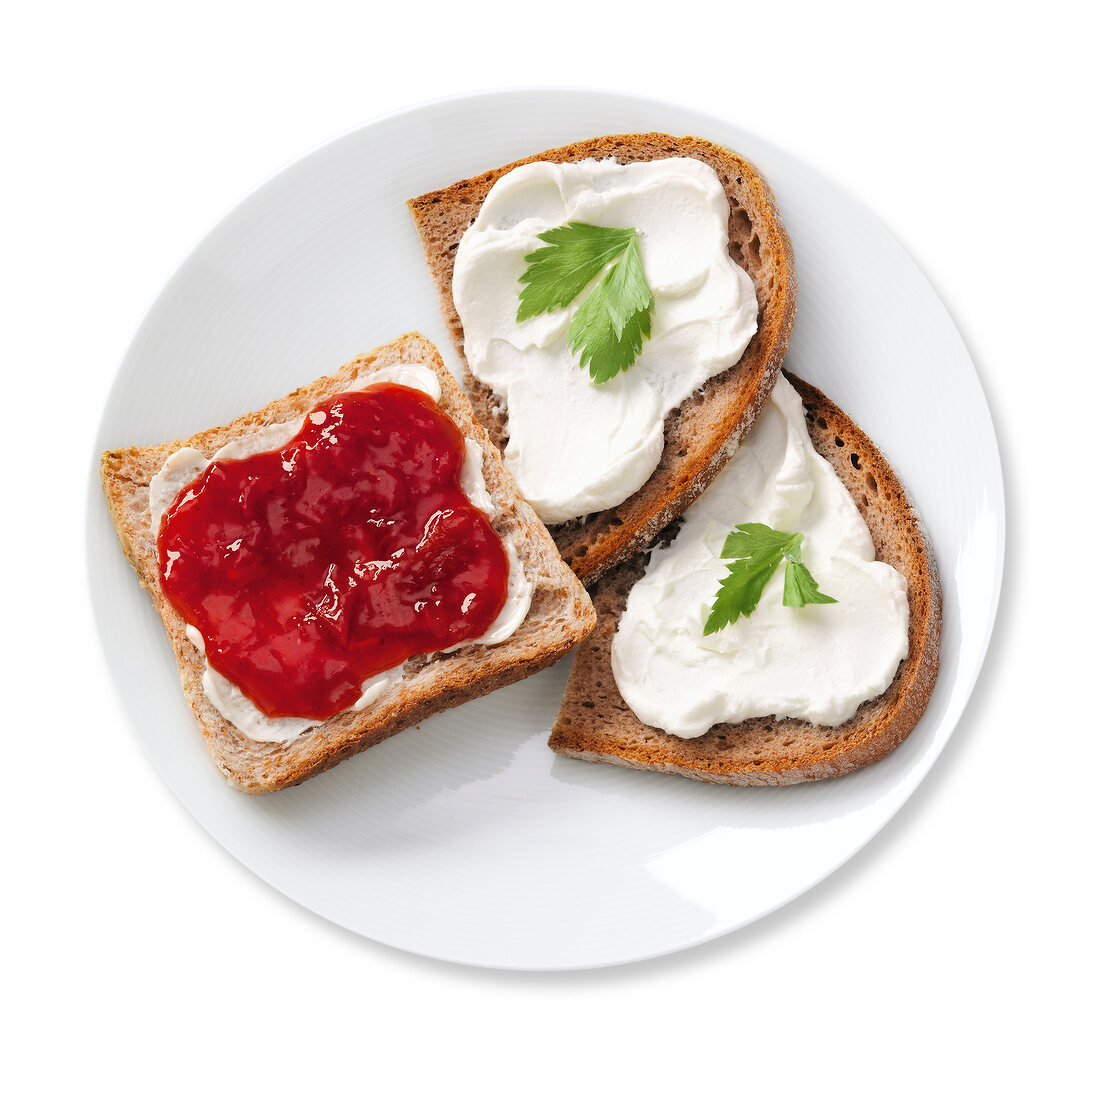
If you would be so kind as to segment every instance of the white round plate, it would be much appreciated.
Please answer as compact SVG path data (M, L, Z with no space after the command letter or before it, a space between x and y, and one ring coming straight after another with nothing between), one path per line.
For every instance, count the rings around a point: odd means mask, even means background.
M419 329L438 344L451 368L457 365L405 200L542 149L597 135L651 130L700 135L744 153L771 182L796 249L800 308L786 365L837 401L886 452L924 515L938 560L944 597L943 663L928 712L907 740L890 757L841 779L785 788L744 790L554 757L546 743L570 662L423 723L293 790L257 798L235 792L213 767L184 698L160 620L123 559L96 484L89 495L89 563L94 609L114 680L140 741L169 785L200 823L247 867L300 904L364 936L428 956L492 967L543 969L595 967L664 954L714 938L780 907L837 868L881 828L917 786L951 734L972 689L991 631L1000 583L1004 528L1001 470L994 430L972 362L945 308L914 263L876 218L806 164L729 123L659 102L589 91L531 90L482 94L428 104L377 120L308 154L249 194L189 255L148 312L120 368L103 417L96 450L179 438L251 410L407 330Z

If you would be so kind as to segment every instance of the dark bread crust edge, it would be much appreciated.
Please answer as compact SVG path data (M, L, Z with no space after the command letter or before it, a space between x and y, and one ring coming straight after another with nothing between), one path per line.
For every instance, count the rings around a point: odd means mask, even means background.
M183 688L216 766L235 788L250 793L276 790L295 785L439 712L523 678L555 662L592 630L595 614L583 587L563 563L545 527L518 493L514 482L433 344L414 332L349 362L339 370L222 427L198 433L187 440L104 452L101 461L102 484L110 513L123 550L153 600L175 652ZM189 444L209 456L225 443L265 425L291 421L346 386L347 382L399 361L420 362L432 369L441 382L440 405L465 434L483 447L485 482L500 512L492 524L499 533L512 535L534 589L529 615L510 639L491 647L469 645L449 654L409 659L404 680L365 710L342 712L287 744L255 742L222 718L202 690L203 658L185 635L185 623L160 590L157 557L148 504L149 482L171 452Z
M681 738L643 724L620 698L610 663L610 645L629 590L643 574L646 562L641 554L604 578L592 593L599 620L595 631L578 650L549 743L554 751L565 756L675 774L704 781L745 786L784 785L839 776L884 757L910 733L926 709L938 672L941 623L941 595L935 560L921 520L887 461L855 423L816 388L785 372L803 400L812 444L834 467L870 528L877 556L903 573L907 580L910 609L909 652L885 693L862 704L853 717L839 727L821 729L801 720L766 718L717 725L698 739Z
M731 457L767 399L788 346L796 309L797 287L792 249L769 185L750 163L734 152L699 138L647 133L600 137L551 149L408 201L454 344L463 358L463 330L452 299L452 270L457 245L478 212L492 184L514 168L536 161L564 162L613 157L623 164L685 155L708 163L720 177L730 202L729 252L754 280L759 302L759 328L738 363L714 378L669 415L665 423L663 457L646 484L617 507L550 528L564 559L586 584L643 547L693 501ZM501 449L506 441L505 415L495 394L471 375L465 364L464 381L478 415Z

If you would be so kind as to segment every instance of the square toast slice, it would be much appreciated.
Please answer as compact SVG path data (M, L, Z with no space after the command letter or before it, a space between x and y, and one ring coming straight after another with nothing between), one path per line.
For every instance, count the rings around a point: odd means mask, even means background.
M520 495L503 462L432 343L412 332L344 365L335 374L319 379L223 426L197 433L189 439L108 451L101 458L101 478L110 514L124 552L160 613L177 661L183 688L215 764L234 787L249 793L278 790L296 784L434 714L518 680L554 663L592 630L596 619L583 586L563 562L546 528ZM409 658L402 681L361 711L347 710L315 725L287 744L252 740L224 718L203 691L204 656L186 636L184 620L166 599L160 587L157 548L149 506L149 483L172 452L189 445L209 457L225 444L271 425L292 422L322 401L383 367L402 362L422 363L436 374L441 386L440 408L456 423L464 436L482 445L484 482L499 511L491 522L499 536L511 535L534 593L526 619L511 637L494 646L467 644L452 652Z

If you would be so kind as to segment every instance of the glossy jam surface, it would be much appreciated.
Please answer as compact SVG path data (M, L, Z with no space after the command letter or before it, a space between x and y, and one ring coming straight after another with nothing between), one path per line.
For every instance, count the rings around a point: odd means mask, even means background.
M466 443L459 429L425 393L386 382L362 391L336 395L309 413L299 434L280 450L236 460L215 461L178 496L164 516L158 538L161 585L168 600L203 635L209 665L235 683L268 716L324 719L356 703L363 681L416 655L442 649L483 635L505 604L508 575L506 551L484 514L471 505L459 483Z

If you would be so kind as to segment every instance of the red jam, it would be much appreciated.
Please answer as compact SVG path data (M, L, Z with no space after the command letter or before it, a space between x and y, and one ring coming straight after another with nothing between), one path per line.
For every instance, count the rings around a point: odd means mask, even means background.
M356 703L364 680L415 655L442 649L483 635L505 604L508 576L507 554L487 518L469 502L459 483L466 443L459 429L426 393L399 385L383 383L328 399L309 414L301 431L283 449L236 460L216 461L178 497L163 518L158 539L161 586L170 603L204 636L208 664L233 682L268 716L325 719Z

